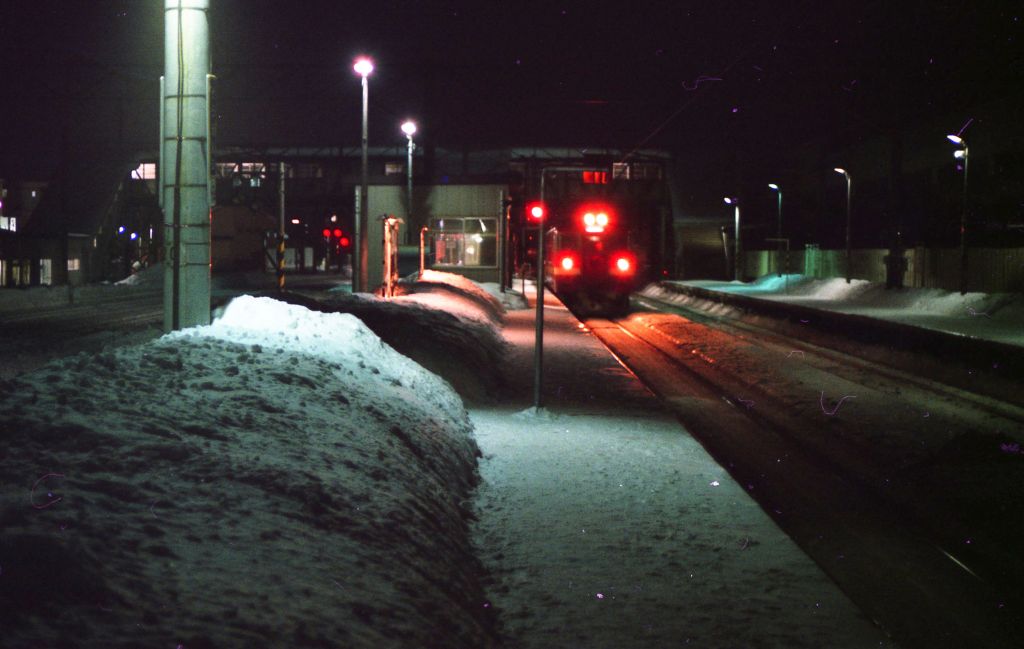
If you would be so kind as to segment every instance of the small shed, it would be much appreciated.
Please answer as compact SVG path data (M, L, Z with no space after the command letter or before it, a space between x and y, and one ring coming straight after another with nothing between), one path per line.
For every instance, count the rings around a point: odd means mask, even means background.
M410 219L407 213L407 189L399 185L381 185L368 187L367 262L368 289L373 290L382 284L383 276L383 215L394 216L402 220L400 240L405 241L409 247L419 246L419 232L416 224L425 224L425 267L458 274L479 282L499 282L502 255L506 247L503 218L503 201L508 192L507 186L499 184L465 185L417 186L414 190L414 211L421 212Z

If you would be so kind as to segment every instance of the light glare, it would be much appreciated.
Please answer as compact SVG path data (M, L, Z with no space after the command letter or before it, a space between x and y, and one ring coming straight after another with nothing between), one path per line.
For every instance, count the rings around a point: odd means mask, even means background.
M951 134L946 136L948 140L957 145L963 145L963 140L959 135Z
M416 125L413 121L409 120L400 125L402 132L411 137L418 130Z
M371 60L365 57L357 59L353 67L354 71L365 78L373 72L374 66Z

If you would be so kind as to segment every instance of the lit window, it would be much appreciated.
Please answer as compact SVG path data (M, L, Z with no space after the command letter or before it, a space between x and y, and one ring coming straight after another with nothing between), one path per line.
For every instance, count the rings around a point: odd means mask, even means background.
M16 223L16 217L0 217L0 229L12 231L12 232L17 230Z
M434 266L495 266L497 262L497 218L447 218L431 220L431 234L433 238L432 256Z
M76 271L80 271L80 265L81 261L80 258L69 258L67 261L67 270L70 272Z
M142 163L134 170L133 175L136 179L145 180L156 180L156 163Z

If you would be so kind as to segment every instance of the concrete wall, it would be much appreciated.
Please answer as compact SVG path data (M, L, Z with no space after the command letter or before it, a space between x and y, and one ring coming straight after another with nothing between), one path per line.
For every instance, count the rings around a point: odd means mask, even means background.
M998 293L1024 291L1024 248L982 249L968 249L967 291ZM789 252L789 265L785 265L785 252L780 256L776 250L748 251L744 256L744 276L749 279L782 270L820 278L845 277L845 250L824 250L808 248ZM955 291L960 289L960 252L958 248L936 249L919 247L906 250L907 269L903 276L903 286L918 288L933 288ZM851 250L851 274L853 278L882 283L886 282L886 268L884 259L890 252L886 249Z

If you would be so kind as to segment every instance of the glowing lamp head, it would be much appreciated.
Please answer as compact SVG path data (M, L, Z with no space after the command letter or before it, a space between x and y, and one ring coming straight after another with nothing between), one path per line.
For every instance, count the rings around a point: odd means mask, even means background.
M780 187L775 183L769 183L768 186L771 189L775 191L780 191Z
M365 78L369 76L374 70L374 66L371 60L366 57L361 57L356 60L353 66L354 71L362 77Z
M536 202L537 203L532 203L527 206L526 211L527 216L530 220L538 223L544 220L546 213L545 207L542 203Z
M847 175L847 171L843 168L836 167L838 168L834 168L834 171L839 174L843 175Z
M602 206L592 206L585 209L581 218L584 231L588 233L603 233L610 224L609 210Z
M331 230L327 228L326 228L322 230L322 236L325 238L330 238L331 234Z
M339 239L339 244L344 248L348 248L350 244L350 241L348 237L342 236Z
M341 239L343 235L343 230L337 228L333 230L333 236L338 239Z
M964 141L959 135L951 134L946 136L949 141L959 146L964 146Z
M958 149L953 154L955 159L962 159L966 157L965 151L962 149Z
M401 129L404 134L408 137L412 137L416 133L417 129L416 125L413 121L409 120L401 124Z
M725 204L732 205L738 205L739 203L739 199L734 197L724 197L723 201L724 201Z

